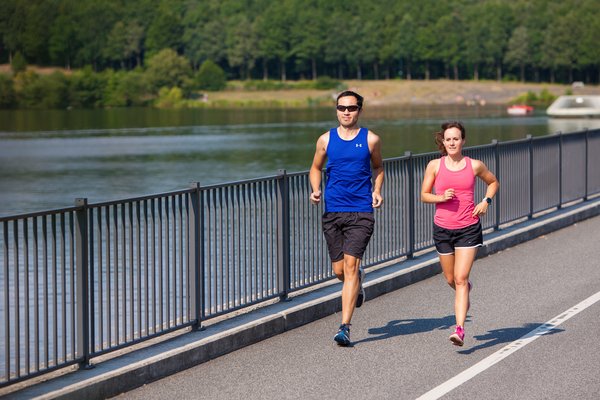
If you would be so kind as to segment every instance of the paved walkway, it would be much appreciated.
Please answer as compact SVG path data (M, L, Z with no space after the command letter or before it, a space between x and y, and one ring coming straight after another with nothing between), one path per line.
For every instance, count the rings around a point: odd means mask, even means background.
M339 314L322 319L122 395L119 399L303 399L414 399L443 384L440 394L452 388L447 382L469 368L476 374L471 380L460 379L456 389L447 394L447 398L470 399L526 399L543 398L566 399L597 399L600 392L598 369L600 358L600 237L600 216L477 261L472 276L474 286L467 330L466 346L456 348L447 339L454 323L452 303L454 294L439 275L369 301L355 314L351 331L354 348L340 348L331 341L340 319ZM597 302L497 363L488 367L507 347L518 347L520 338L595 294Z

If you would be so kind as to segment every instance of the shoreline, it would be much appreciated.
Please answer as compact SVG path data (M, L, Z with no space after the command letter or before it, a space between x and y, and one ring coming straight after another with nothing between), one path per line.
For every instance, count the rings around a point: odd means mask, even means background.
M353 90L365 97L365 104L371 107L409 105L508 105L517 102L525 102L540 106L548 106L552 99L547 98L568 94L600 95L600 85L573 86L569 84L522 82L500 82L493 80L409 80L391 79L389 80L340 80L341 88L324 90L312 89L245 90L243 81L229 81L227 89L215 92L207 91L198 99L181 99L163 104L165 108L238 108L242 107L275 108L291 108L321 106L329 106L334 102L337 95L341 90ZM73 72L54 67L41 68L32 65L27 68L43 76L58 71L68 75ZM4 63L0 68L0 73L10 73L10 66ZM537 102L524 100L528 94L538 98Z
M544 92L557 96L568 94L600 94L600 86L596 85L574 88L570 85L561 84L483 81L432 80L428 81L414 80L346 80L341 82L347 90L353 90L364 96L366 104L373 107L396 105L507 105L515 102L521 96L525 96L530 92L537 96ZM243 90L228 90L217 92L207 92L203 105L209 107L230 107L269 106L292 107L316 105L329 105L334 101L339 90L317 90L288 89L284 90L249 91Z

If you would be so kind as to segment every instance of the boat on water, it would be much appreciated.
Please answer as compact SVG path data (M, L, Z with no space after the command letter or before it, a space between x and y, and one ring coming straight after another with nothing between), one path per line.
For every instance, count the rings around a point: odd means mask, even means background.
M507 112L509 115L518 116L522 116L529 115L533 113L534 109L532 106L521 104L514 104L516 105L512 105L507 108Z
M547 115L553 117L575 117L579 118L584 117L600 117L600 95L563 95L565 96L560 96L550 105L546 111Z

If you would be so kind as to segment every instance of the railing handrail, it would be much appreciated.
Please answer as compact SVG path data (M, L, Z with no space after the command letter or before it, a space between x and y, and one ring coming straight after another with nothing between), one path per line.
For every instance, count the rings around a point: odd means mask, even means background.
M0 285L4 290L0 313L5 326L0 342L5 353L0 362L0 387L76 363L87 367L91 358L186 327L200 330L203 321L278 297L284 300L290 293L333 278L320 229L321 205L315 207L309 203L308 171L290 173L280 169L276 175L204 186L194 182L189 188L123 199L91 203L86 198L78 199L72 207L0 217ZM495 211L484 217L484 228L498 229L504 224L575 201L584 201L600 193L600 159L590 156L600 150L600 130L587 130L491 143L464 148L470 154L480 155L498 177L502 187L494 202ZM437 152L417 154L407 152L402 156L385 159L386 183L383 188L386 207L377 210L376 230L363 262L366 267L404 257L432 247L431 230L432 206L420 203L418 189L428 159L439 156ZM476 196L483 187L478 183Z

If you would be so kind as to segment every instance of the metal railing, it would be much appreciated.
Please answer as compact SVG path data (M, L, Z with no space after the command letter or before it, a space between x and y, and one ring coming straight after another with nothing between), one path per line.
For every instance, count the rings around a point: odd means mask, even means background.
M199 328L203 321L270 299L285 298L293 292L333 278L321 230L322 206L312 206L308 200L310 189L307 172L289 174L282 169L277 176L203 187L196 183L189 189L110 202L88 204L87 199L77 199L74 207L0 218L0 282L3 292L0 301L0 387L73 364L87 366L92 358L185 327ZM497 229L502 225L600 193L600 130L539 137L467 148L465 154L483 161L499 178L501 186L491 212L482 219L483 227ZM413 257L414 253L432 248L432 223L434 207L420 202L420 186L427 163L439 154L433 153L415 155L408 153L401 157L385 160L384 206L376 211L375 232L362 263L367 267L391 260ZM476 187L476 198L484 197L484 185L479 182Z

